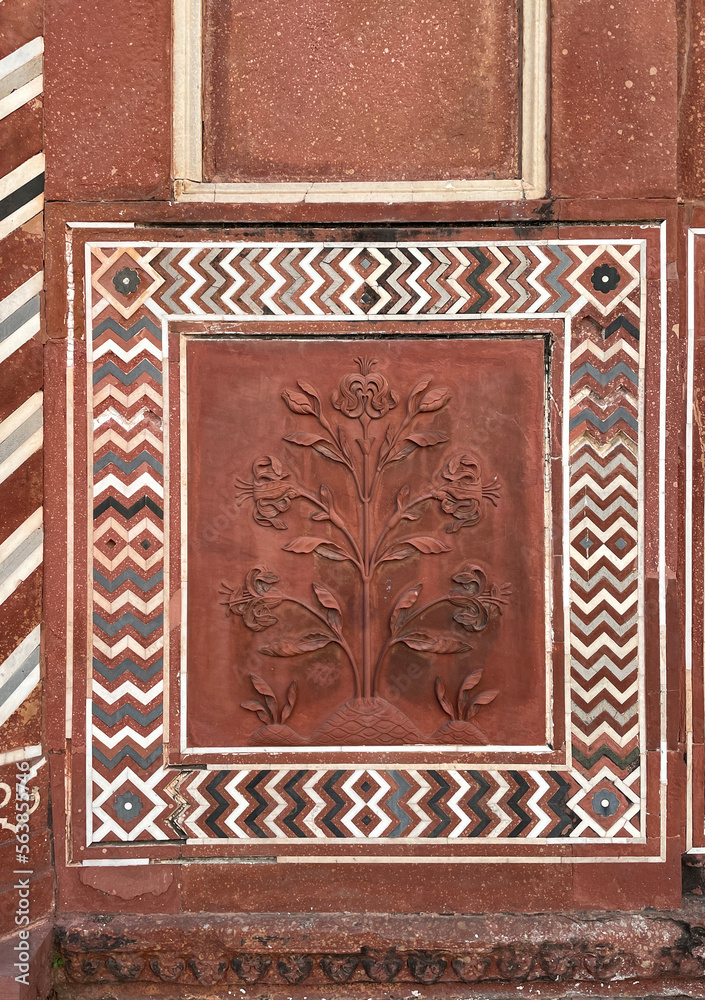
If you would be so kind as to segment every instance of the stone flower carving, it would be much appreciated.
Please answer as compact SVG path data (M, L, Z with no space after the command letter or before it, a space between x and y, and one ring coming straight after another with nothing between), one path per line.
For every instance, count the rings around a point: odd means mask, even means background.
M278 576L258 565L247 573L243 587L236 591L223 584L220 592L226 597L221 603L227 606L230 613L242 617L245 626L252 631L259 632L277 623L278 619L272 614L272 610L282 603L282 595L270 592L272 586L279 580Z
M500 587L493 584L488 589L486 574L478 567L465 564L451 579L460 586L451 589L448 599L451 604L460 607L453 617L466 631L478 632L483 630L491 619L501 614L502 607L507 605L510 592L508 586Z
M372 367L376 362L369 359L357 358L356 362L361 372L348 374L342 378L338 391L333 392L331 399L333 406L347 417L353 419L359 418L365 415L372 419L382 418L392 409L396 407L398 400L397 394L389 387L387 380L381 373L372 373Z
M458 455L449 460L441 475L445 482L433 493L433 497L441 501L441 507L444 512L452 515L455 520L446 526L446 532L454 532L477 523L481 514L481 502L483 498L491 501L493 505L497 506L500 487L495 477L487 484L483 484L480 465L470 455Z
M253 519L260 525L274 527L283 531L287 527L278 515L287 511L291 504L291 500L299 495L298 491L292 484L287 482L289 475L276 457L265 456L256 460L252 467L253 478L250 482L237 477L235 490L238 506L247 500L252 500L254 504Z
M347 421L336 423L315 386L301 379L280 394L289 411L307 419L303 425L283 435L283 440L345 468L350 491L341 506L326 482L294 481L277 458L266 456L254 461L251 480L235 479L238 505L251 500L256 524L285 530L283 516L295 498L311 510L311 522L329 522L329 532L323 536L312 530L288 540L281 550L340 564L343 582L352 571L358 579L359 615L346 621L350 603L315 579L311 581L312 597L276 590L277 576L260 565L248 571L240 590L222 584L223 603L250 631L259 632L279 623L274 611L284 603L297 609L295 616L280 611L281 625L270 642L257 648L260 655L277 659L305 656L329 646L338 646L352 671L353 697L337 708L309 737L317 745L409 744L426 739L414 722L383 696L384 674L401 648L428 656L456 656L472 651L467 633L481 633L508 603L509 587L489 586L484 570L465 562L452 576L449 588L421 603L422 580L398 594L389 616L387 638L377 645L374 625L376 576L383 565L413 558L443 556L453 548L431 523L421 532L416 526L436 499L450 519L446 532L478 524L487 501L497 507L500 486L496 478L484 484L479 462L467 452L451 456L431 480L412 476L392 493L384 480L387 471L422 451L444 446L450 438L441 425L428 422L451 402L450 390L425 376L412 387L399 414L373 426L398 406L399 398L382 373L373 371L375 360L356 358L357 371L344 374L329 401ZM289 685L285 704L262 675L251 672L252 684L265 701L250 699L241 707L258 715L264 726L249 738L254 745L302 745L309 742L286 724L299 688ZM482 671L466 676L453 709L441 678L436 685L437 702L450 719L430 739L437 743L478 744L488 740L469 718L495 698L497 691L483 691L471 700L468 692L477 683Z

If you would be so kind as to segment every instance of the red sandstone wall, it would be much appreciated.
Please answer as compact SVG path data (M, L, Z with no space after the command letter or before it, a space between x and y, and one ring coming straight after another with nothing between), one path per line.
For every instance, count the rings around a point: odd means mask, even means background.
M49 824L49 771L43 734L41 648L42 641L43 555L43 206L44 179L42 69L43 4L34 0L8 0L0 12L0 913L0 978L4 996L17 996L22 988L15 980L18 934L32 930L31 951L44 956L44 967L48 966L47 934L55 900ZM41 963L31 970L35 985Z
M692 205L678 209L677 196L698 202L705 193L701 115L704 31L702 3L687 5L657 0L636 4L620 0L553 0L551 21L550 186L545 204L513 205L261 207L173 206L171 198L171 4L161 0L147 6L133 2L97 5L90 18L71 0L50 0L46 6L46 132L49 272L46 362L58 398L63 390L66 301L63 262L67 219L105 221L119 218L160 222L427 222L571 220L615 221L668 218L668 272L673 312L669 328L678 360L678 282L685 276L684 231ZM170 873L127 870L118 887L109 873L73 869L62 871L58 907L61 912L176 912L209 906L217 885L205 871L186 875L184 883ZM65 743L63 717L66 607L62 595L48 594L52 624L47 659L53 676L48 727L55 793L62 796L65 753L79 752L77 743ZM37 449L0 486L0 545L42 505L41 450ZM41 224L33 214L3 236L0 301L42 270ZM35 97L0 122L0 179L18 168L41 150L41 104ZM2 375L10 389L0 399L0 420L6 419L42 388L42 334L35 334L2 362ZM0 627L7 649L0 648L0 663L40 623L41 569L36 567L0 607ZM679 622L682 629L682 533L676 501L669 509L669 569L675 578L672 614L672 731L678 731L679 697ZM47 788L38 777L41 804L33 815L36 835L33 912L38 920L52 909L52 893L46 825ZM2 752L43 745L39 709L42 688L36 685L4 725ZM42 32L40 7L5 0L3 17L9 25L0 39L0 59ZM50 562L59 577L66 552L63 537L65 470L60 458L48 470L49 514L57 520ZM583 907L607 898L593 869L581 872L575 897ZM513 907L530 908L536 885L529 877L503 886ZM59 864L64 865L63 806L57 802L53 831ZM59 406L51 433L57 455L64 454L63 413ZM568 906L569 893L562 872L554 879L554 907ZM672 898L673 886L645 886L644 901ZM261 904L262 888L254 882L238 903L245 908ZM669 482L683 481L677 446L669 457ZM292 900L302 900L306 890L304 877L295 875ZM679 359L670 376L674 398L680 394ZM13 901L11 881L4 881L3 905ZM11 840L0 831L0 851L11 851ZM677 829L672 841L674 859L681 852ZM674 783L674 807L686 793ZM10 931L11 910L5 909L4 931ZM679 755L676 732L672 754ZM277 895L266 898L276 909Z

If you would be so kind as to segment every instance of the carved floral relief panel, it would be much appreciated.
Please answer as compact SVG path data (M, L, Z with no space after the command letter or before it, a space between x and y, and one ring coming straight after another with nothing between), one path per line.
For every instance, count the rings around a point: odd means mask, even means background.
M76 720L87 719L85 775L72 763L76 803L85 777L87 821L74 824L75 849L97 852L197 850L207 842L226 855L266 854L296 860L322 856L449 857L657 859L662 856L665 809L660 722L645 710L645 670L658 671L658 655L644 635L644 573L658 574L658 454L658 422L644 407L644 386L659 379L658 265L648 278L647 257L659 261L659 227L573 227L551 237L475 239L470 231L448 241L341 242L339 232L314 242L248 238L179 242L168 233L90 232L86 238L86 398L91 476L81 479L80 437L75 465L77 510L91 506L90 548L75 566ZM92 629L84 656L80 631L87 596L92 601Z
M188 742L191 747L263 746L544 745L546 741L545 555L544 546L545 343L543 338L328 340L237 339L189 341L186 351L188 462ZM224 506L232 516L225 532L212 530Z

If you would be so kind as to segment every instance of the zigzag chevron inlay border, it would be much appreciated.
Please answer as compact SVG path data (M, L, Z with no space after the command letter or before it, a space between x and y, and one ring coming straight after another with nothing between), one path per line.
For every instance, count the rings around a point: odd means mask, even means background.
M295 843L427 843L542 844L643 843L645 835L643 683L643 596L640 586L640 536L643 517L643 400L646 284L644 239L582 240L576 238L492 243L189 243L91 242L86 286L93 423L93 493L96 542L108 529L115 544L110 555L93 545L94 614L92 699L88 701L93 757L88 770L93 819L88 842ZM539 316L565 320L570 350L567 424L565 544L571 555L564 582L570 605L569 770L504 766L428 770L374 767L171 770L162 766L164 667L164 524L162 352L171 319L362 318L376 319ZM125 266L140 275L134 291L123 297L111 279ZM594 804L596 792L614 797L618 810L602 815ZM378 264L367 276L358 265L364 255ZM138 538L152 541L148 556L137 545ZM371 791L359 792L363 772ZM595 284L606 273L609 288Z

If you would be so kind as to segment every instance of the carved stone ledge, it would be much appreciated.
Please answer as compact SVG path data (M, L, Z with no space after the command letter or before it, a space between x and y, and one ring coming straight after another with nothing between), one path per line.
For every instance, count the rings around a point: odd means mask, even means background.
M260 985L269 989L332 984L420 984L427 987L445 983L616 983L629 980L695 979L705 975L705 929L698 914L679 913L461 917L395 917L332 915L322 918L276 916L208 916L207 920L184 917L167 926L163 917L156 928L146 917L71 920L57 927L56 944L63 961L59 968L57 985L161 983L195 987ZM390 933L396 932L397 943L391 944Z

